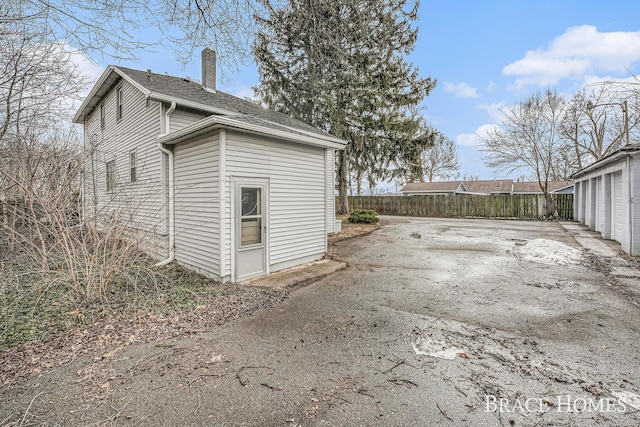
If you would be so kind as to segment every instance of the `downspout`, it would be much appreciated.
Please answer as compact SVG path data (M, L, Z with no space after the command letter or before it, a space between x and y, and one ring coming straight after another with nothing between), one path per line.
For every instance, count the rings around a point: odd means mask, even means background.
M633 235L634 235L632 227L633 225L633 208L632 185L632 177L633 177L631 169L631 156L629 153L627 156L628 190L628 222L629 230L628 228L629 238L629 255L634 255L633 244Z
M172 114L176 107L176 102L172 100L170 107L165 113L165 125L164 134L166 134L170 133L170 115Z
M160 151L168 156L168 178L169 194L168 198L169 210L169 253L168 258L155 264L157 267L166 265L172 262L175 258L175 218L174 195L174 156L172 151L168 150L159 142L158 147ZM168 134L170 129L169 122L169 117L176 107L175 100L165 114L165 130L164 134Z

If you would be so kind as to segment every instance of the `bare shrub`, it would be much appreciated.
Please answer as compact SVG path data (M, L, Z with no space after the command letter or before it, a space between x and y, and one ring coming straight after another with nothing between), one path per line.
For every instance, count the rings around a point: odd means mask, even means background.
M39 286L45 288L55 283L65 285L79 302L106 301L110 285L119 280L128 280L154 274L148 267L150 259L140 249L141 241L133 223L137 206L115 199L107 214L83 216L80 178L83 165L83 154L77 141L72 133L52 135L38 143L23 144L21 149L13 148L10 165L13 173L0 168L5 196L3 204L4 219L1 226L10 251L21 251L27 253L39 278Z

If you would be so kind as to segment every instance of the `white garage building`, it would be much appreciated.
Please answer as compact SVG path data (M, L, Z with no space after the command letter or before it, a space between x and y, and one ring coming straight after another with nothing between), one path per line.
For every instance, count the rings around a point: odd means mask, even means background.
M640 195L640 144L633 144L622 148L574 174L575 185L574 198L574 216L578 222L585 225L590 229L601 233L603 238L614 240L620 243L623 251L634 256L640 255Z

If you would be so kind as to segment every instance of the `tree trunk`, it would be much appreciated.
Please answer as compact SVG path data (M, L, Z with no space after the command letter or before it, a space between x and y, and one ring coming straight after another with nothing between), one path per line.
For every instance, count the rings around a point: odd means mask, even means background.
M348 175L347 160L345 150L338 151L338 166L337 170L338 190L338 199L336 209L336 214L341 215L349 215L349 207L347 194L348 180Z
M580 148L578 142L579 135L578 130L578 129L576 126L576 130L574 138L574 147L577 159L577 165L579 171L583 168L582 163Z
M558 214L556 204L552 194L548 193L545 188L544 197L545 195L546 207L546 218L554 218L558 216Z

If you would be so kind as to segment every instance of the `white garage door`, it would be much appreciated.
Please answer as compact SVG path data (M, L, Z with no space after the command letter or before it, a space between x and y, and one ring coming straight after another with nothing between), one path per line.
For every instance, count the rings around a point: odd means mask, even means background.
M612 196L611 201L613 210L612 219L612 238L621 243L623 235L623 220L624 206L623 189L622 172L612 174Z
M601 232L603 229L603 213L604 207L602 189L602 177L598 177L595 181L595 231Z

